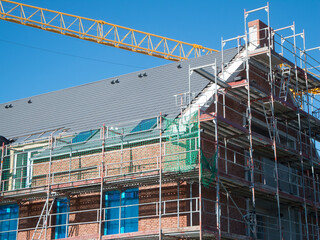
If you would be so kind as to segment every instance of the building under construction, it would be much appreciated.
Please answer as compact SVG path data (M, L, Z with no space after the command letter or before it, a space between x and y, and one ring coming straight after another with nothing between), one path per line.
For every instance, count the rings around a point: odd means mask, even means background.
M269 6L245 12L245 34L232 39L222 40L220 51L173 63L71 88L18 100L0 105L1 165L0 239L246 239L319 239L320 167L319 145L320 137L320 80L314 67L320 64L305 46L305 33L295 33L295 25L273 30L269 24ZM251 13L267 10L267 24L257 20L247 23L246 19ZM13 11L3 9L1 0L1 19L22 23L22 17L13 17ZM292 30L292 35L282 36L281 31ZM303 43L299 45L297 40L301 35Z

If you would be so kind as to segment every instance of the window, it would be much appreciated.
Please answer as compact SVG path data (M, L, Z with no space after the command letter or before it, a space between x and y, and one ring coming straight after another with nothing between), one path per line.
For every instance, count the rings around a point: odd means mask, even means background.
M125 220L121 220L121 233L134 232L138 231L138 224L139 206L138 189L129 189L121 193L121 206L125 206L121 209L121 218Z
M56 216L55 239L66 238L67 236L68 228L68 224L69 218L68 220L69 204L69 199L67 198L60 198L62 199L57 199L56 206Z
M7 186L9 186L10 184L9 190L14 190L30 187L32 182L32 166L30 158L35 155L38 151L31 151L27 152L19 152L14 154L14 157L13 162L14 168L10 169L10 164L8 165L9 169L5 169L4 173L4 177L3 180L9 180ZM8 187L7 189L5 185L5 190L8 190ZM10 179L10 174L12 177L12 179Z
M17 231L16 233L18 221L17 219L19 214L19 209L17 204L12 204L14 205L8 205L0 206L0 238L1 240L5 240L16 239L17 235Z
M87 131L81 132L72 139L72 143L79 143L87 141L94 135L95 135L95 132L96 134L98 130L91 130Z
M14 184L13 183L14 189L19 189L24 188L26 187L27 173L28 155L27 151L23 153L19 153L15 155L15 159L14 180L13 178Z
M133 133L143 131L145 131L155 127L157 123L157 118L150 118L152 119L147 119L140 121L140 123L130 132Z
M115 234L119 233L119 216L120 196L120 192L118 191L110 191L105 194L105 207L107 208L105 211L105 219L106 221L104 227L104 235Z
M123 233L134 232L138 231L138 223L139 207L138 205L139 201L138 192L138 188L134 189L128 189L122 192L118 191L110 191L105 193L105 208L106 206L105 214L104 235Z

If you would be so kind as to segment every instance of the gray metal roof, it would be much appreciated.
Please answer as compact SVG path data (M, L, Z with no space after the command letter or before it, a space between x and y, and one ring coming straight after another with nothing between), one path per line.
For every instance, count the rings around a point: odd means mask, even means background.
M173 118L177 116L180 112L180 107L176 105L175 99L174 95L182 93L188 92L188 66L195 67L212 63L217 59L217 65L221 67L221 53L215 53L208 55L180 62L176 62L157 67L123 75L70 88L31 97L14 101L8 103L0 104L0 135L9 138L26 135L59 128L69 128L73 130L90 128L100 126L105 123L107 125L131 120L142 119L157 116L161 112ZM206 86L209 82L200 76L192 77L191 86L191 91L198 95ZM224 51L224 58L225 62L230 61L237 53L237 48ZM146 73L148 76L138 77L140 73ZM118 79L119 83L111 84L111 81ZM12 108L6 108L4 107L12 103ZM27 103L30 98L33 103ZM180 63L182 68L177 67Z

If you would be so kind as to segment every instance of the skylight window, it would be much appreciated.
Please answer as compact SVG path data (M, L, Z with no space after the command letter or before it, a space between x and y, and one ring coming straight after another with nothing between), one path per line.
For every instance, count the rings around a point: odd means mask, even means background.
M149 119L146 119L141 121L131 132L132 133L143 131L149 130L155 127L157 123L157 118L153 118Z
M95 133L99 130L91 130L87 131L81 132L72 139L72 143L79 143L87 141L94 135L95 135Z

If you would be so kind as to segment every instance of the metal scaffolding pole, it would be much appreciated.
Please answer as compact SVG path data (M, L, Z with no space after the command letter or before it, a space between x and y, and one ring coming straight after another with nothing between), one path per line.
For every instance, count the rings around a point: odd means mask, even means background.
M244 14L245 32L245 60L246 68L247 90L247 112L248 128L249 150L249 154L250 162L249 160L250 177L251 187L250 185L251 191L252 203L253 225L253 235L256 240L257 237L257 229L256 208L255 192L254 175L254 165L253 152L252 131L252 117L251 106L250 89L249 58L248 53L248 49L249 45L248 40L248 34L246 24L247 26L246 17L246 10Z
M102 153L101 159L100 182L101 180L100 189L100 193L99 218L99 239L102 239L103 217L104 216L103 209L103 196L104 178L105 166L104 162L105 140L105 125L103 125L102 129L102 133L101 135L102 139L102 143L101 148L102 146L102 150L101 155Z
M47 237L48 219L48 215L51 214L48 212L49 208L50 191L51 173L52 158L53 144L53 137L51 134L49 143L50 151L49 166L48 181L47 192L47 196L46 203L47 201L46 208L45 222L43 222L43 223L45 227L45 240ZM68 234L67 231L66 234ZM41 236L40 234L40 236L39 239ZM35 230L36 232L36 229Z
M306 39L304 29L303 31L303 50L304 56L303 60L304 64L304 75L306 87L307 107L308 119L307 117L308 123L308 130L309 146L310 144L309 151L311 163L311 167L313 183L314 199L313 203L315 210L316 224L317 238L318 240L320 239L319 232L319 228L318 213L316 205L316 198L317 200L315 177L314 167L313 154L313 150L317 151L313 147L313 143L311 133L310 114L310 103L308 78L307 67L307 57L305 53L306 49Z
M200 129L200 105L198 108L198 120L197 118L198 124L198 163L199 172L198 174L199 186L198 184L199 198L199 239L202 240L202 193L202 174L201 155L201 143L200 134L201 130ZM191 225L193 225L192 220L192 201L191 204ZM192 198L192 183L190 189L191 193L190 194ZM189 70L189 74L190 76L190 72ZM196 208L197 210L197 205Z
M270 85L270 89L271 107L270 105L271 117L272 135L270 136L272 141L272 146L274 154L275 167L276 189L276 197L278 213L278 219L279 235L280 239L282 238L282 234L281 211L280 207L279 186L279 175L278 170L277 147L277 134L278 136L277 122L275 117L274 108L275 83L275 79L273 75L272 58L272 48L273 44L271 31L270 24L270 13L269 2L266 6L249 11L244 10L245 33L245 38L248 42L247 23L246 19L250 13L262 10L265 10L267 13L267 31L268 49L269 67L268 80ZM254 177L254 171L255 170L251 169L251 177ZM250 90L248 90L248 99L250 96ZM255 229L257 223L255 218L255 225ZM248 44L246 44L246 48L248 48ZM253 163L251 167L253 169ZM255 179L251 179L252 182ZM256 232L256 229L253 231ZM268 121L268 119L265 120Z
M304 162L302 154L303 149L302 148L302 143L301 124L301 116L299 108L297 108L298 124L298 129L300 144L299 154L301 169L302 186L303 190L303 197L304 201L303 203L305 219L305 223L306 229L307 239L309 239L308 223L307 214L306 195L305 190L304 171ZM293 46L294 50L293 56L294 54L294 64L296 83L296 90L297 94L299 92L298 79L297 59L296 52L296 39L295 26L295 22L293 22L293 36L294 42ZM301 107L303 107L303 99L301 99Z
M317 238L318 240L320 239L319 222L318 210L317 203L317 192L316 188L315 177L314 166L313 159L311 160L312 162L312 172L313 180L314 196L314 206L316 221L316 226Z
M306 229L307 239L309 239L308 227L307 214L306 197L305 190L304 171L304 163L302 153L302 144L301 139L302 141L301 130L301 118L300 113L297 114L298 118L299 131L300 145L299 156L300 160L301 170L302 186L303 190L303 197L304 201L303 204L305 219L305 223Z
M278 133L275 131L278 131L276 117L275 119L274 106L275 84L275 79L273 75L272 60L272 47L270 23L270 19L269 2L267 6L268 36L268 46L269 68L269 77L271 96L271 110L272 120L273 128L272 126L273 137L272 135L273 146L275 165L275 171L276 185L277 187L276 192L276 196L278 212L279 235L280 239L282 239L282 231L281 212L280 200L279 191L279 173L278 168L277 147L277 142L276 144L277 139L276 137Z
M162 238L162 221L161 217L162 213L162 114L160 111L160 115L159 128L160 128L159 133L159 140L160 156L159 161L160 161L159 166L160 170L159 168L159 204L159 240L163 239Z
M216 159L216 173L217 171L216 178L216 218L217 224L216 222L218 234L218 240L222 239L221 238L221 215L220 196L220 186L219 167L219 156L218 129L218 121L217 117L218 113L218 87L217 80L218 82L217 75L217 63L215 58L214 70L215 86L215 112L216 118L214 119L215 129L215 136L216 154L217 158ZM222 66L223 68L223 64L222 62Z

